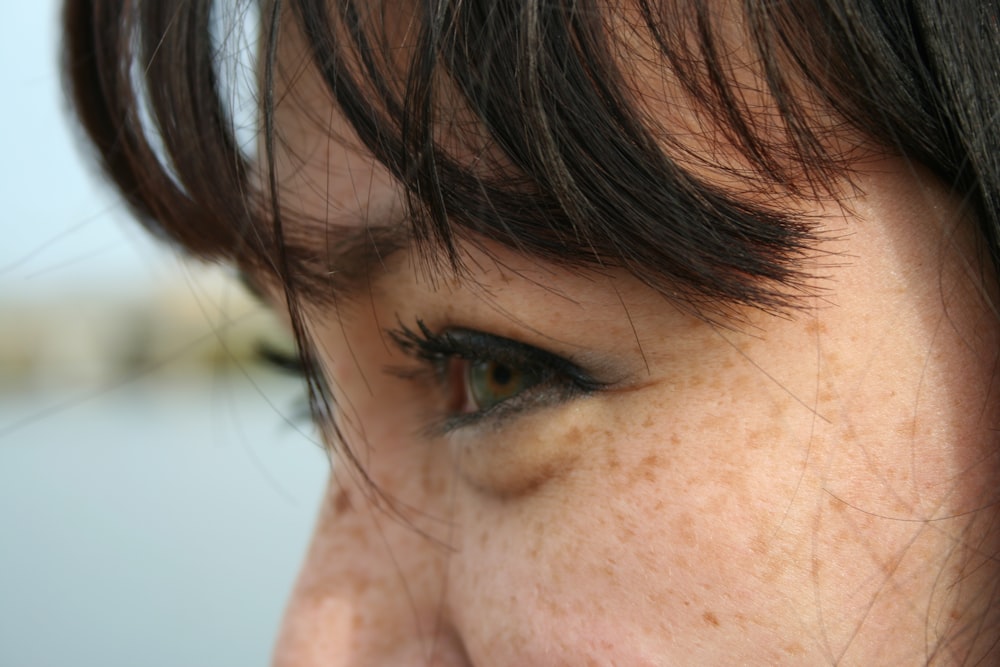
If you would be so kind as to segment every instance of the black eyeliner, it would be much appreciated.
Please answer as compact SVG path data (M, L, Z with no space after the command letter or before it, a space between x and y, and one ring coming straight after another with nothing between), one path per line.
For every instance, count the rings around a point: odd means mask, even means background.
M538 382L521 393L488 408L470 413L447 415L437 424L432 427L433 432L443 433L487 420L502 420L536 408L556 404L574 397L599 391L607 386L569 360L531 345L488 333L464 328L449 329L440 333L432 331L419 318L415 330L400 323L399 328L386 331L389 337L402 352L428 365L439 382L447 383L448 367L456 359L468 361L494 361L517 368L528 369L539 378ZM391 369L398 376L416 379L419 374Z

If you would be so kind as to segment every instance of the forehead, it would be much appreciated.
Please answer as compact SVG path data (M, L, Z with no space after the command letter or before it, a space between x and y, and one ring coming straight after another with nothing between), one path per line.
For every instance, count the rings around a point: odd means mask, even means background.
M834 200L844 191L842 157L866 143L846 130L835 134L822 129L835 121L804 102L790 117L788 96L777 104L741 17L728 3L691 3L705 12L670 25L617 5L592 4L587 35L565 15L547 16L544 31L513 11L513 16L476 15L476 3L458 3L436 42L423 23L376 4L351 35L342 22L302 28L291 15L282 22L274 81L274 156L286 232L314 254L330 248L329 229L410 224L417 239L454 259L458 241L479 234L519 251L573 266L629 266L633 275L650 275L660 293L782 307L789 292L802 289L794 262L811 253L814 237L804 216L822 196ZM812 139L789 127L815 129Z
M301 226L316 223L355 226L371 220L373 224L384 224L403 215L403 197L398 183L362 143L353 128L336 106L315 67L303 62L293 67L298 73L291 82L279 73L276 85L278 101L274 107L275 140L273 157L284 214ZM285 61L279 61L279 69L286 69Z
M573 87L606 86L621 108L635 113L625 123L638 121L669 159L698 178L742 196L760 194L771 200L787 193L790 177L776 184L775 171L801 172L800 156L781 108L798 100L776 100L758 48L737 2L715 0L706 3L668 2L659 7L660 16L644 15L640 3L602 3L589 11L601 11L595 43L605 50L597 54L575 53L601 66L590 81L538 81L539 92L530 91L535 64L529 51L548 47L523 43L533 35L515 20L503 24L514 36L488 29L493 17L464 19L464 32L454 39L474 40L463 47L460 66L437 54L425 94L433 97L426 109L437 149L482 172L517 171L522 156L511 156L509 143L498 137L496 121L481 104L487 98L470 100L468 85L456 82L456 67L468 67L475 73L487 67L479 86L521 90L525 98L509 105L512 116L532 111L532 105L549 103L571 108L585 98L574 95ZM400 133L410 121L417 127L425 118L413 118L418 105L407 106L409 89L422 74L417 39L424 26L413 12L419 2L364 2L351 4L359 13L357 31L365 36L364 55L332 10L327 47L333 48L316 59L316 44L308 43L298 17L284 16L277 51L275 119L281 139L277 148L283 175L315 181L309 191L334 201L355 203L366 192L381 194L395 187L386 169L370 159L370 152L333 100L338 77L350 76L355 110L369 104L370 122ZM839 155L854 152L865 142L812 100L802 80L786 71L784 96L793 91L810 110L808 120L828 141L824 148ZM588 120L581 114L573 141L587 142ZM303 203L315 203L316 197L302 192ZM580 45L562 44L560 48L571 52ZM524 123L525 134L534 130Z

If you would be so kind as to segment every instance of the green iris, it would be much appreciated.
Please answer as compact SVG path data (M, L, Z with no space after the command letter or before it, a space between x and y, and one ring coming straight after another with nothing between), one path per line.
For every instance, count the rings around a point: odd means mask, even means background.
M470 361L467 370L467 378L469 394L479 410L487 410L502 402L507 400L538 383L538 374L528 369L520 368L494 360Z

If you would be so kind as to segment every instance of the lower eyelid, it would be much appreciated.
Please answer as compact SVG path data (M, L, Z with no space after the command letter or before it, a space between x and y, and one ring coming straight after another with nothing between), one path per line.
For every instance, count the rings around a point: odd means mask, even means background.
M559 386L550 381L534 386L485 410L464 414L456 414L443 420L440 431L445 434L464 428L488 427L492 429L501 429L511 421L535 412L558 407L571 401L591 395L595 392L572 386Z
M597 381L577 364L557 354L518 341L473 330L458 328L436 333L418 319L416 329L411 329L401 324L399 329L387 333L403 353L419 362L424 372L390 370L397 377L407 377L417 383L425 383L433 377L433 382L443 391L438 396L438 416L431 421L430 433L445 433L490 422L498 426L520 414L552 406L610 388L613 384ZM516 368L538 368L541 380L485 409L480 409L470 397L465 370L469 364L484 359L503 363Z
M500 415L498 419L447 434L444 442L463 481L470 489L485 496L507 502L538 493L543 487L568 481L575 468L586 459L588 450L600 441L599 433L610 434L607 424L607 414L598 396L582 395L573 400L552 403L537 410Z

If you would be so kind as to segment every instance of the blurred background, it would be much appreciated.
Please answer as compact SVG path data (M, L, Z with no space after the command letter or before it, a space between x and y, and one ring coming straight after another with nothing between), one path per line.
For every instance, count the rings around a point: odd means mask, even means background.
M304 550L328 465L300 408L301 392L295 380L259 365L253 352L260 343L288 346L274 320L219 269L187 265L145 238L79 153L67 119L57 70L58 6L54 0L7 4L0 28L0 156L0 231L0 665L7 667L90 666L213 667L266 665L282 608Z

